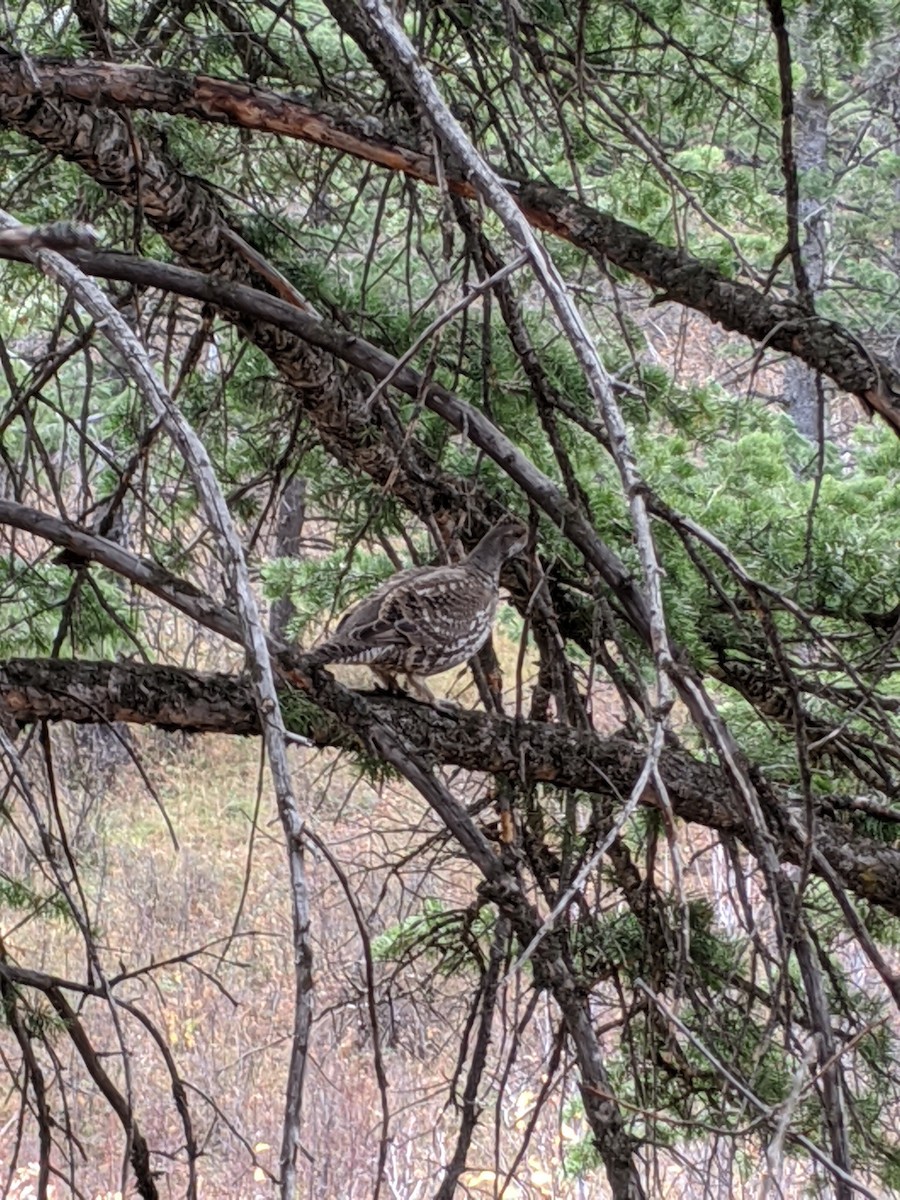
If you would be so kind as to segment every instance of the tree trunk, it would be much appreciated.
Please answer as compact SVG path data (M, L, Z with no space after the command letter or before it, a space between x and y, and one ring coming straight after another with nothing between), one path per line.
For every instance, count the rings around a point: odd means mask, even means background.
M805 30L810 12L808 5L797 22L793 45L797 62L803 69L803 82L795 94L794 123L794 144L800 191L798 210L802 259L808 279L810 297L815 300L826 286L828 237L826 204L820 197L822 178L827 169L829 119L827 98L822 88L820 74ZM786 364L784 379L784 394L788 411L799 432L811 442L818 441L820 427L824 427L825 416L819 417L823 394L821 376L795 357Z
M281 497L275 533L275 558L300 557L300 546L306 510L306 479L295 477L289 481ZM286 596L278 599L272 607L270 618L270 633L272 637L282 641L287 641L286 631L296 611L291 598Z

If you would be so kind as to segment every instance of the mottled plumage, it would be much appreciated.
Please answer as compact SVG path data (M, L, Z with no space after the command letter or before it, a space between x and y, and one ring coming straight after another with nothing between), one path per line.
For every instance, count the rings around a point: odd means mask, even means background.
M500 569L507 560L525 547L527 528L518 520L507 518L494 526L460 564L413 568L398 572L344 615L331 638L313 651L309 661L314 664L340 663L367 663L384 682L393 683L393 676L401 672L411 677L433 675L466 662L480 649L489 636L498 601Z

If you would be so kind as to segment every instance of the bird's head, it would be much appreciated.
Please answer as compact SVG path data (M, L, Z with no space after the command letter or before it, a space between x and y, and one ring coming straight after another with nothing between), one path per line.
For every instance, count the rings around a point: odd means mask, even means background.
M499 572L500 567L509 559L524 549L528 539L528 527L518 518L509 516L502 519L488 531L469 556L470 563L490 572Z

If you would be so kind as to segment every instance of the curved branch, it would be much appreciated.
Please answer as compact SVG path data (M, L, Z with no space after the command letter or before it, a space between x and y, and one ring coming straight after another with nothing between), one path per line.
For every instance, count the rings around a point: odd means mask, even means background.
M868 350L844 325L808 314L799 303L766 295L747 284L730 280L705 262L659 242L641 230L571 196L561 188L535 180L521 180L514 185L518 204L533 227L571 242L600 261L609 262L644 281L659 294L657 299L679 303L769 348L791 354L833 380L842 390L857 395L900 434L900 376L887 359ZM20 57L0 49L0 121L47 144L50 108L66 103L72 107L67 118L78 123L76 104L87 114L99 104L115 108L163 112L309 142L385 167L430 185L438 183L432 156L386 136L373 119L350 117L258 87L189 73L107 63L62 63L33 59L26 71ZM475 188L448 164L446 185L459 196L474 196ZM85 148L83 139L62 141L53 148L76 162Z

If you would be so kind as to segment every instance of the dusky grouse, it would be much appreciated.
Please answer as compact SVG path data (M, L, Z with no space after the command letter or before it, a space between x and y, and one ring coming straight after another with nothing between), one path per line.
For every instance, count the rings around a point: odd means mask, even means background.
M349 663L369 665L384 685L395 690L397 673L407 675L415 691L431 699L429 691L415 677L433 675L468 661L483 645L489 636L498 601L500 570L506 561L526 547L527 527L519 520L508 517L493 526L467 557L457 564L411 568L396 573L344 615L332 636L309 654L309 664Z

